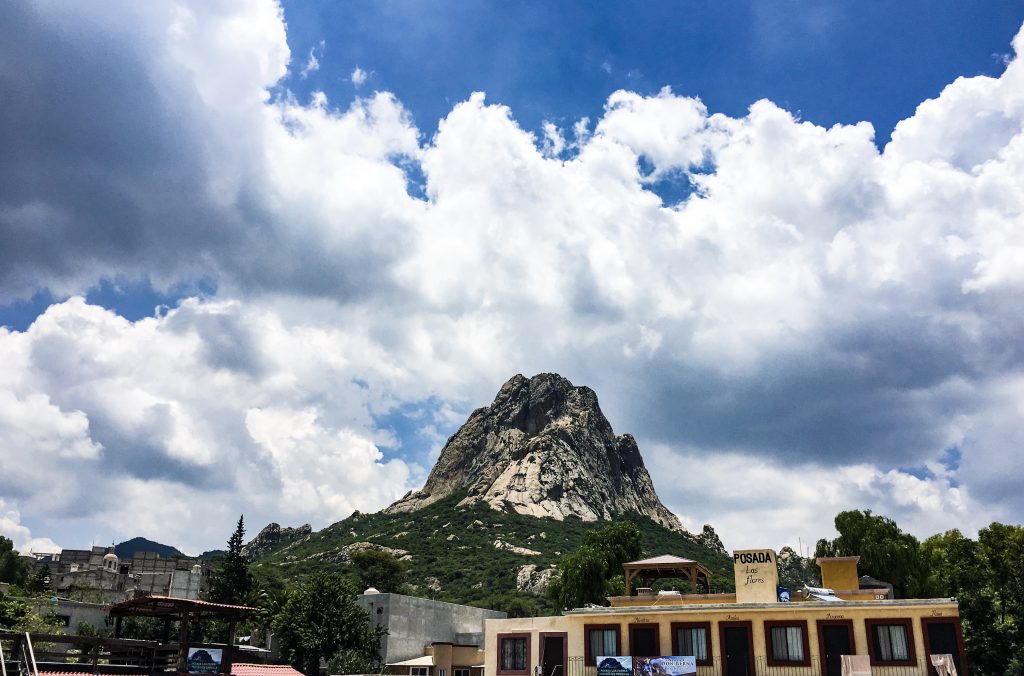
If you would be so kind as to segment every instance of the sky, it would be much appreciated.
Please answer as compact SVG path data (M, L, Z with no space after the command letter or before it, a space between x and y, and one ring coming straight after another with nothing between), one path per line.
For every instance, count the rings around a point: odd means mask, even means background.
M843 509L872 509L922 538L954 527L972 535L992 521L1022 522L1024 444L1024 133L1024 6L1016 2L619 2L238 2L13 0L0 5L0 527L21 551L87 547L143 535L193 554L223 546L242 513L252 536L269 521L322 528L356 511L375 511L421 485L448 436L516 373L556 372L595 390L615 432L635 435L662 501L693 531L712 523L728 549L803 546L833 535L832 518Z

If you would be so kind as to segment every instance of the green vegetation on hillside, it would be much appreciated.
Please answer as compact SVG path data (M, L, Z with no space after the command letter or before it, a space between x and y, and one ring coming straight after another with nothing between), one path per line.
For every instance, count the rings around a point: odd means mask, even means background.
M395 550L399 558L408 554L405 592L446 601L493 608L516 614L535 609L542 612L555 612L546 599L517 590L517 576L523 565L536 564L538 572L556 565L562 556L579 548L588 532L607 526L609 522L584 522L575 517L561 521L496 511L485 505L456 507L460 497L452 496L412 513L390 514L355 514L305 539L274 549L253 563L253 570L278 569L287 579L300 580L318 571L336 571L356 580L356 571L345 548L362 542ZM634 525L642 535L642 557L668 553L700 561L715 573L713 584L719 591L733 588L730 559L722 553L710 550L691 537L669 530L640 515L625 515L619 520ZM538 553L519 553L510 548L524 548Z

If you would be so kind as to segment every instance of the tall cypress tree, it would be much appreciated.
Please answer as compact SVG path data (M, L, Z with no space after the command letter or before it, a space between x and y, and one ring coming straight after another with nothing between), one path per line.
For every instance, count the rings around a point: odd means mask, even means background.
M240 605L245 604L254 586L253 577L249 570L249 564L243 552L245 530L244 525L244 514L239 519L235 530L228 540L228 549L219 568L212 577L209 595L209 599L214 602Z

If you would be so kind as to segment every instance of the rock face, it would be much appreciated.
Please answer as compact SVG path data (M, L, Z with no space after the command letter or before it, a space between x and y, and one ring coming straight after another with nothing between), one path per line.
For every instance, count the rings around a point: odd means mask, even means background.
M248 559L256 559L277 545L284 543L289 543L308 536L313 532L309 523L296 528L287 527L283 528L277 523L270 523L251 541L243 547L242 552Z
M412 492L385 510L390 513L413 511L453 494L466 495L459 505L483 502L495 509L561 520L572 514L586 521L608 520L627 512L639 513L670 529L685 532L678 518L659 501L635 441L629 433L617 437L599 407L596 394L588 387L576 387L558 374L539 374L530 379L518 374L503 385L491 405L473 412L466 423L448 441L421 491Z
M536 595L543 595L551 579L558 574L557 569L553 567L542 570L538 570L537 566L533 564L529 564L521 567L517 574L517 579L516 583L518 591L522 591Z

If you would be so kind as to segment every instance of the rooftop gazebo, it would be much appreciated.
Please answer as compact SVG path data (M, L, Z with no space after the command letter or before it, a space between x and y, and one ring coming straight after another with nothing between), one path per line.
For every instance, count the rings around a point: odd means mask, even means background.
M698 583L702 579L705 593L710 593L712 572L697 561L670 555L662 555L656 557L630 562L623 564L626 596L632 596L633 582L638 579L646 581L669 578L677 578L688 580L690 584L690 593L698 593Z

